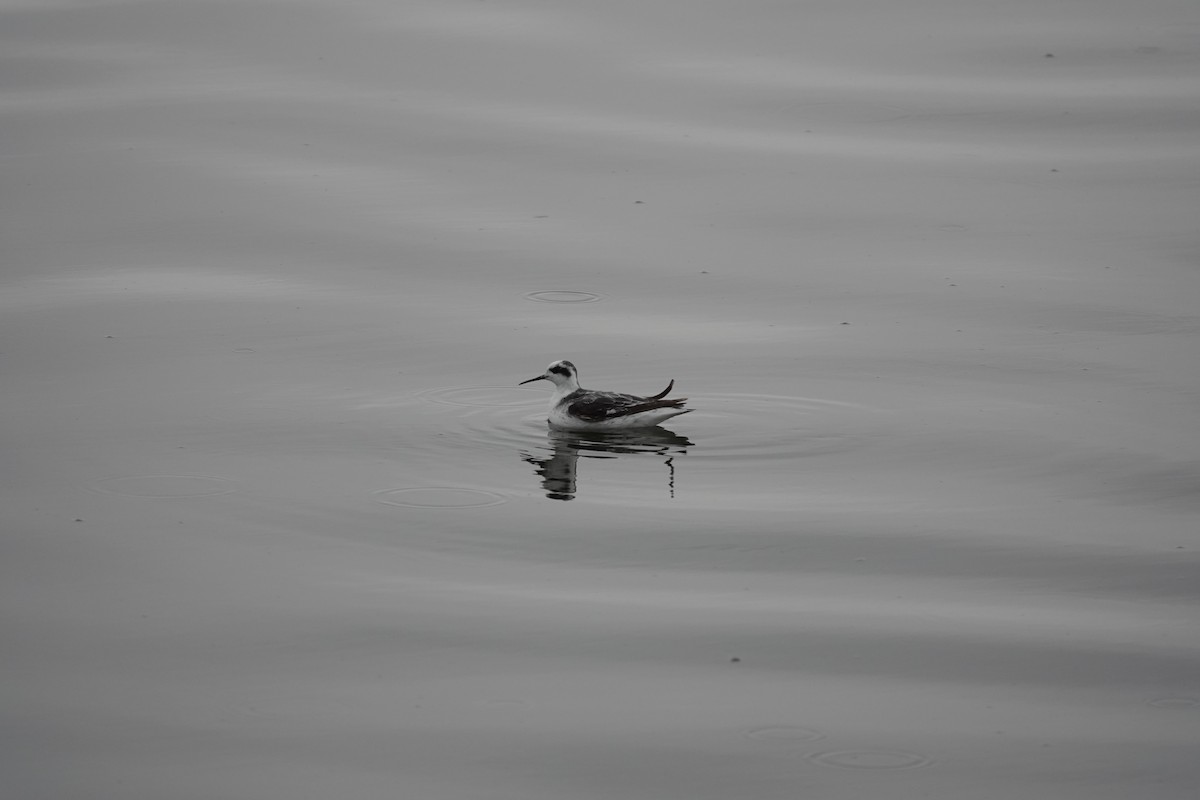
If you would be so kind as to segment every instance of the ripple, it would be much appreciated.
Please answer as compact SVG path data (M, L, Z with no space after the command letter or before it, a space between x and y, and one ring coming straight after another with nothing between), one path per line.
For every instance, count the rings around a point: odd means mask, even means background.
M547 435L546 410L549 394L544 387L484 386L432 388L410 396L414 400L440 406L455 419L449 426L443 420L440 432L453 435L428 437L423 446L435 447L439 458L447 446L460 446L464 438L472 444L518 450L544 443Z
M477 508L497 505L507 502L507 498L497 493L482 490L459 487L400 487L373 492L376 502L388 505L421 508Z
M418 397L429 402L445 405L493 408L514 408L530 406L536 403L545 403L548 396L544 390L526 389L515 386L470 386L466 387L446 387L430 389L419 393Z
M485 413L471 415L464 421L465 433L477 443L526 451L557 453L573 452L584 458L614 458L621 455L683 453L695 443L686 437L660 427L611 432L586 432L564 431L548 428L544 406L539 403L536 408L522 407L492 409Z
M92 485L92 490L104 493L138 497L161 497L165 498L206 496L230 493L236 491L236 482L219 476L196 475L145 475L110 478L102 480Z
M699 395L690 403L696 410L694 414L680 419L680 429L690 424L693 429L706 419L717 420L718 425L706 425L704 434L696 434L697 446L692 455L698 458L733 459L787 459L843 452L858 447L870 433L878 411L862 405L818 398L734 393Z
M608 457L624 453L664 453L664 448L693 458L713 460L776 460L812 457L843 452L859 447L872 436L881 412L869 407L827 399L738 393L697 394L690 403L695 412L669 421L665 427L600 434L553 431L547 428L545 417L546 392L505 386L435 388L417 395L427 402L470 409L463 414L464 433L480 444L529 449L560 450L564 447L577 448L583 456Z
M797 742L812 741L824 738L823 734L812 729L795 726L769 726L744 730L744 735L752 739L763 741L790 742Z
M807 757L813 761L823 765L849 769L874 770L909 769L928 766L934 763L932 759L916 753L894 750L841 750L813 754Z
M510 386L435 387L409 396L413 401L437 404L455 417L439 421L439 434L421 437L408 445L408 457L446 458L450 448L474 447L496 452L507 451L527 463L549 497L556 499L586 497L590 502L656 505L684 490L688 503L728 508L742 496L728 493L729 469L771 468L788 461L836 455L869 445L884 431L882 410L832 399L744 393L695 393L692 398L693 413L669 421L661 427L599 435L551 430L546 422L547 391ZM414 501L414 496L392 495L391 504L433 507L481 504L478 495L464 502ZM588 460L634 458L618 467L591 468L583 466ZM796 494L778 494L778 500L786 505L818 502L813 496L798 501ZM758 507L769 500L761 492L752 501ZM506 489L484 481L480 488ZM840 505L848 501L840 495L833 499ZM490 496L481 503L495 502Z
M589 292L554 290L526 293L523 297L534 302L555 303L585 303L596 302L602 299L602 295Z
M1147 700L1145 704L1152 707L1164 709L1172 709L1176 710L1189 709L1200 707L1200 698L1189 696L1165 696Z

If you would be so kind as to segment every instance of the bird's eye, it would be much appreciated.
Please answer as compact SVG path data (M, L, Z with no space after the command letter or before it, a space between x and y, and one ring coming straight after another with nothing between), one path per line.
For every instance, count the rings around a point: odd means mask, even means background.
M569 376L569 370L561 366L557 366L551 367L549 371L556 374L564 376Z

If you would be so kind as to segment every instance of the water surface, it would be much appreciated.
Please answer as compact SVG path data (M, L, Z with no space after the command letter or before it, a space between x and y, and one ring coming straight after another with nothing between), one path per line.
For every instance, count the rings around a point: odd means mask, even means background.
M0 3L4 118L0 366L5 783L20 795L65 798L647 798L1011 798L1191 800L1199 775L1200 322L1195 225L1200 13L1180 2L886 3L180 2ZM600 439L553 433L544 424L547 387L515 385L559 357L575 361L585 386L652 394L671 380L696 410L644 435Z

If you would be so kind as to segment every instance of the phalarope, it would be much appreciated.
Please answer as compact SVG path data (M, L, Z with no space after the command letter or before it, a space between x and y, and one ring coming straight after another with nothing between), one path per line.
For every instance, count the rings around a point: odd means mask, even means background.
M687 398L664 399L673 387L673 379L661 393L646 397L620 393L582 389L579 384L577 369L570 361L560 360L549 365L545 373L522 382L518 385L546 379L556 386L550 402L548 421L551 427L566 430L589 431L609 431L656 426L667 419L694 410L681 407Z

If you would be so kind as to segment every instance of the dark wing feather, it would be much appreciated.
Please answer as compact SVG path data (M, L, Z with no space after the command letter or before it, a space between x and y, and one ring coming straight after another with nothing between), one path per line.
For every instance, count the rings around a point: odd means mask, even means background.
M610 394L582 391L568 403L567 410L571 415L590 422L596 422L626 416L653 409L670 407L679 408L687 398L664 400L659 397L647 398L624 394Z
M571 415L590 422L597 422L617 416L621 410L645 400L632 395L604 393L582 390L568 398L567 412Z
M681 408L687 398L677 398L669 400L648 400L642 403L623 408L610 414L609 417L616 417L625 416L660 408Z

